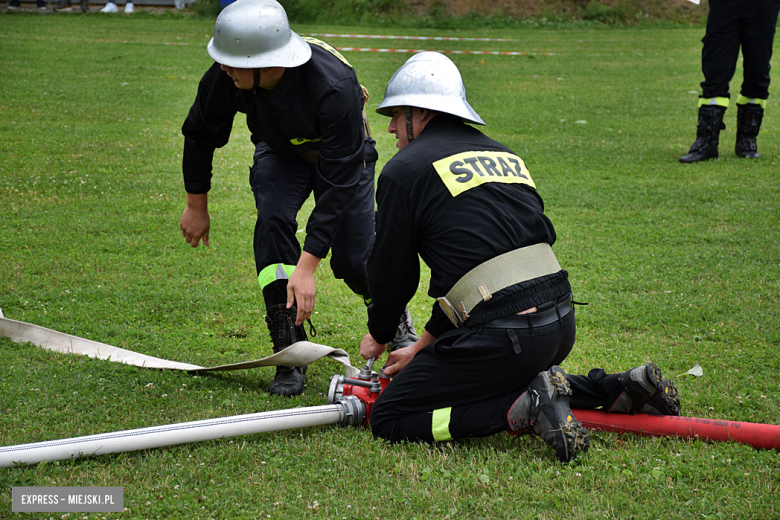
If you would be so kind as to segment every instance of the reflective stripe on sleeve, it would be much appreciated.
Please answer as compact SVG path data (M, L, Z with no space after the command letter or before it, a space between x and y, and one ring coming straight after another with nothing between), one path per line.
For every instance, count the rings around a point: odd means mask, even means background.
M449 426L452 407L441 409L433 410L432 427L432 432L434 440L440 442L453 440L449 430Z

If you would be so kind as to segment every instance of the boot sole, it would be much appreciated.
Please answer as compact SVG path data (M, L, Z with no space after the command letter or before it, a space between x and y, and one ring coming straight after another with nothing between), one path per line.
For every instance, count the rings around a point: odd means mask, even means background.
M581 455L586 454L590 446L590 441L587 429L578 421L572 419L572 422L561 424L561 428L566 448L565 458L558 458L562 462L569 462Z
M569 399L572 394L572 390L566 379L566 374L559 366L552 366L549 371L550 375L549 380L558 396L552 404L555 414L559 421L565 449L563 454L559 454L556 448L556 455L561 462L569 462L588 451L590 444L588 430L574 416L569 405Z
M549 369L550 377L550 381L558 394L562 396L572 396L572 391L566 379L566 374L559 366L554 366Z
M661 370L658 366L651 362L646 367L646 373L650 382L654 386L657 391L655 395L650 399L660 401L673 413L669 415L680 416L680 403L678 395L678 391L674 383L669 380L662 378Z
M712 155L704 155L692 157L683 156L679 158L679 162L685 164L690 164L694 163L701 162L712 159L718 159L720 154L716 154Z

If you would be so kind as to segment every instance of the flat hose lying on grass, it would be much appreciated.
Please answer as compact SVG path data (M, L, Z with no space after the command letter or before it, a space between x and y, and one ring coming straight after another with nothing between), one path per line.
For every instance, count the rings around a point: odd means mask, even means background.
M306 341L296 343L273 355L257 360L212 367L206 367L162 359L49 329L35 325L4 318L0 309L0 336L5 336L16 342L28 342L50 351L86 355L94 358L146 368L183 370L191 372L224 371L255 368L263 366L298 366L307 365L325 357L329 358L343 365L346 377L352 377L358 374L359 370L351 366L349 355L346 351Z

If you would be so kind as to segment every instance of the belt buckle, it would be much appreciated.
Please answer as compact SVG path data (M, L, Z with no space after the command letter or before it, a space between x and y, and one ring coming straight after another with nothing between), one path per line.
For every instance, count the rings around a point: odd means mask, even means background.
M470 316L463 302L460 302L459 305L462 318L462 322L465 322Z
M447 316L452 323L457 327L463 326L464 319L458 311L449 301L446 297L438 297L437 301L443 311ZM464 309L464 313L468 318L468 315Z

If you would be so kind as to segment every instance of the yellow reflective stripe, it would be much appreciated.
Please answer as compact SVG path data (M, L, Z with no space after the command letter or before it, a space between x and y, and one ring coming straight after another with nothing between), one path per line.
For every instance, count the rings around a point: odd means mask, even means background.
M434 440L439 442L453 440L449 430L449 426L451 414L451 407L434 410L432 420L432 432Z
M352 68L351 64L332 46L327 43L320 40L312 37L308 37L304 36L303 39L307 42L311 44L316 45L324 49L329 52L336 57L345 64L351 68Z
M755 98L751 99L746 97L740 94L736 102L737 105L757 104L761 106L762 108L766 109L767 100L765 99Z
M729 98L723 97L717 97L713 98L699 98L698 107L706 105L715 105L723 107L728 108L729 104Z
M269 284L280 279L289 279L293 272L294 272L295 266L291 265L273 264L262 269L258 275L258 281L261 288L265 288Z
M481 184L493 182L525 184L535 189L535 185L523 161L516 155L506 152L484 151L471 151L450 156L433 163L434 167L453 197Z
M289 141L294 145L300 145L309 142L317 142L321 140L321 139L322 138L318 137L313 139L299 138L294 138Z

